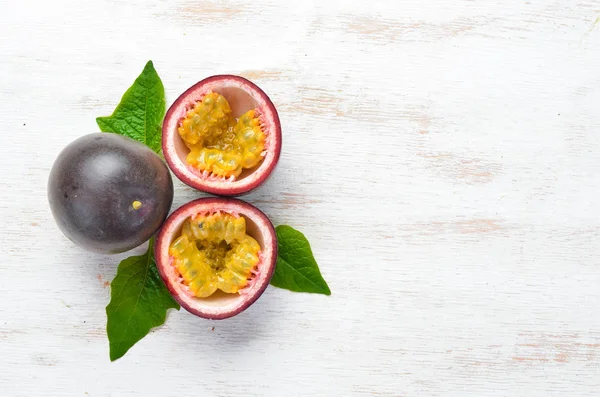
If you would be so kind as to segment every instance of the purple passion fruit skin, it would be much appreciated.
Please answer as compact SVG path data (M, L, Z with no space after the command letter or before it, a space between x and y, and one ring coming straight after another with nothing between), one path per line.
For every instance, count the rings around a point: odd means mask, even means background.
M277 239L274 227L264 213L254 206L238 199L228 198L202 198L181 206L169 216L161 228L155 246L155 257L159 273L165 284L176 301L189 312L203 318L214 319L224 319L237 315L249 307L260 297L267 287L275 269L277 254Z
M48 179L48 199L53 216L62 233L78 246L89 251L105 254L114 254L124 252L143 244L155 233L166 218L171 207L173 198L173 184L169 170L160 157L146 146L132 139L112 133L93 133L79 138L64 148L55 161Z
M261 186L270 176L277 164L280 156L282 140L281 125L276 108L265 92L253 83L243 77L232 75L217 75L202 80L181 94L168 110L163 123L162 138L163 152L168 165L175 175L186 184L201 191L221 196L243 195Z

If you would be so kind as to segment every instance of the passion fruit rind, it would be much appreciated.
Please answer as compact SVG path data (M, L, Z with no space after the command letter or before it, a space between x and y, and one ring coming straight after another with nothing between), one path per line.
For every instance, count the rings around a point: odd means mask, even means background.
M182 182L198 190L221 196L233 196L246 194L262 185L272 173L278 162L280 156L282 136L280 119L273 103L263 90L250 81L242 77L233 75L216 75L202 80L191 87L179 96L167 111L163 124L162 147L165 158L169 167ZM242 115L250 110L254 110L254 119L258 120L258 125L264 136L264 146L260 154L259 162L252 167L243 169L239 175L235 175L239 169L232 173L228 171L214 173L209 169L198 169L188 163L187 159L191 150L186 144L179 133L179 128L188 115L206 96L215 93L224 96L228 101L234 115Z
M168 289L174 298L184 309L200 317L211 319L223 319L231 317L242 312L252 305L262 294L267 287L274 273L277 257L277 239L274 227L265 214L254 206L241 200L232 198L201 198L188 203L175 210L166 220L159 232L155 246L155 255L158 271ZM182 233L183 224L193 216L213 215L217 213L228 214L233 217L243 217L247 224L246 234L252 237L260 246L257 262L248 276L246 285L232 293L226 293L220 290L206 297L197 297L189 288L174 262L174 259L170 252L171 245Z

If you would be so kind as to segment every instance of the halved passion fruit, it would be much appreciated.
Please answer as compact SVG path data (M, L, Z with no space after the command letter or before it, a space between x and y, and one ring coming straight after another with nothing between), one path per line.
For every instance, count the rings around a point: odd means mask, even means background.
M268 96L257 85L242 77L231 75L217 75L202 80L181 94L168 110L163 123L162 140L163 153L170 168L178 178L188 185L202 191L218 195L229 196L247 193L261 185L272 172L278 161L281 150L281 127L277 111Z
M222 319L231 317L243 311L256 301L268 286L275 269L277 254L277 240L274 227L265 214L255 207L241 200L230 198L203 198L191 202L179 208L168 217L160 230L155 247L155 258L160 275L174 298L188 311L201 317L212 319Z

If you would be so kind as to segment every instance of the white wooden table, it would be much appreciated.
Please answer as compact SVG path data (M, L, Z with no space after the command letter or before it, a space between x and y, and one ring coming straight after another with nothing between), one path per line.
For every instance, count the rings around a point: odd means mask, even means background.
M600 385L600 0L470 1L273 1L132 0L38 1L0 0L0 118L3 147L0 174L1 256L0 265L0 396L17 396L461 396L599 396ZM82 134L98 131L94 117L108 115L150 58L164 82L168 105L187 87L210 74L239 73L258 83L276 103L283 123L284 141L281 162L271 179L258 191L243 198L264 210L275 224L290 224L307 234L333 296L294 293L270 287L254 306L235 318L215 323L181 312L170 312L165 326L154 331L116 362L109 362L105 309L117 263L129 254L102 257L77 249L57 230L46 201L47 175L57 153ZM202 194L176 181L174 209Z

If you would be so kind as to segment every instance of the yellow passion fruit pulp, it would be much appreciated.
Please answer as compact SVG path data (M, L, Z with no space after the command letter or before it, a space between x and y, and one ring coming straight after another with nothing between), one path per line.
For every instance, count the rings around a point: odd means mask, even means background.
M236 293L247 286L260 260L261 251L258 242L246 233L245 217L221 212L192 215L184 221L181 231L181 235L172 242L169 249L169 254L173 259L173 264L181 276L183 284L187 286L191 295L198 298L204 298L210 296L218 289L226 293Z
M218 93L212 92L206 95L188 112L178 128L178 133L190 151L186 159L187 163L196 169L214 176L233 179L241 174L244 169L249 169L258 165L264 157L265 137L257 111L253 109L246 112L236 120L232 115L232 110L226 98Z

